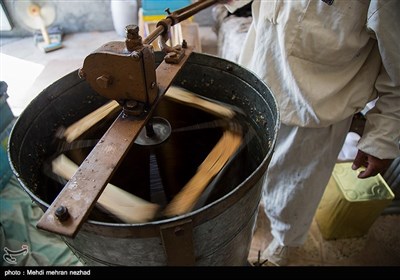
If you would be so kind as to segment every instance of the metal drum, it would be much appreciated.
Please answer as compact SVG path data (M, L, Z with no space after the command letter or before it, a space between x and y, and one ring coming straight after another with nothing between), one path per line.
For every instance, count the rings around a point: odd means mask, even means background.
M230 163L217 176L217 180L209 199L205 205L187 214L140 224L126 224L91 214L74 239L63 237L66 243L85 265L157 266L171 265L228 266L241 266L246 265L257 214L257 210L261 195L263 177L271 158L279 124L279 114L275 99L267 86L249 71L231 62L205 54L193 53L174 82L174 85L180 86L204 97L228 104L239 109L242 124L246 125L245 146L234 159L241 164ZM68 126L108 101L95 93L84 80L80 79L76 71L60 79L40 93L29 105L19 117L10 135L9 156L13 171L24 189L39 206L45 211L64 186L47 176L48 160L59 148L54 136L59 126ZM165 106L160 105L155 112L166 118L181 117ZM128 153L127 157L146 158L143 151ZM162 59L161 53L156 53L156 59L159 63ZM174 168L164 170L164 173L178 172ZM163 155L163 150L161 146L156 153ZM173 166L166 160L165 167ZM179 150L179 144L173 148ZM196 149L192 149L191 153L196 153Z

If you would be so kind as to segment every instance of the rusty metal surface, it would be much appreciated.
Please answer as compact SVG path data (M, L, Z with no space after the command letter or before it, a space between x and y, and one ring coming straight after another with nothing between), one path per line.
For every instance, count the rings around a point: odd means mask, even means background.
M127 51L125 42L109 42L101 47L91 54L86 57L80 73L97 93L107 98L119 101L130 100L152 104L156 98L158 93L156 86L156 80L154 55L150 46L144 45L139 49L132 52Z
M150 117L155 106L153 106L148 114L142 119L137 119L127 116L122 112L116 120L94 148L71 179L64 187L58 196L39 221L37 225L38 228L69 237L74 237L88 216L96 201L99 197L128 150ZM186 54L182 61L178 64L169 64L162 62L156 70L159 92L157 102L166 91L184 64L191 53L192 49L187 49ZM56 210L63 206L68 209L69 217L65 219L61 222L55 215Z
M190 17L207 8L219 2L217 1L219 0L205 0L203 1L197 1L192 4L175 11L168 16L172 18L173 18L174 24L178 23L189 18Z
M195 263L194 245L193 238L193 224L191 220L180 221L161 226L160 231L165 252L166 257L167 265L172 266L193 266Z
M68 236L74 236L80 227L82 222L86 219L95 203L111 177L128 150L136 136L145 124L146 119L140 120L135 120L127 117L122 112L85 160L71 179L66 185L38 223L36 227L46 230ZM61 222L56 216L58 207L67 207L70 217Z

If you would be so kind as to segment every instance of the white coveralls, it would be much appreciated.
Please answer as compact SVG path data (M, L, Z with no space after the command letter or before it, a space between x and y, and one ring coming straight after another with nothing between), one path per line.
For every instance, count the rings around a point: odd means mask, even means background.
M253 21L244 44L239 63L257 74L269 87L277 100L280 111L281 125L275 150L265 178L263 198L266 213L271 222L272 235L281 245L298 246L304 243L313 218L349 128L353 114L362 110L369 101L378 98L375 107L367 113L364 133L357 146L360 150L382 159L399 157L400 123L400 0L291 0L254 0L252 6ZM231 12L251 1L231 1L227 6Z

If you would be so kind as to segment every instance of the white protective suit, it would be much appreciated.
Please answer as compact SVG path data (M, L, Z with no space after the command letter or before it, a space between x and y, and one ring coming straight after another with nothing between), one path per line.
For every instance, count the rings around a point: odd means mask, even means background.
M263 198L266 213L271 222L272 235L283 245L296 246L303 244L315 213L349 128L353 114L362 110L369 101L378 98L375 107L366 114L367 121L364 133L357 146L360 150L382 159L397 158L400 154L399 146L400 136L400 0L276 0L254 0L252 6L253 21L242 50L239 63L254 72L268 85L278 102L282 122L275 151L266 175ZM231 1L226 5L231 12L251 1Z

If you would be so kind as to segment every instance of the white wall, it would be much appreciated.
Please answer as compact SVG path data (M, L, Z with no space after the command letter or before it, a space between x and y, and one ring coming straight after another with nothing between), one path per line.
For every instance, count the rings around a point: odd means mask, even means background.
M114 29L113 25L110 7L110 0L67 0L36 0L33 2L51 2L56 8L56 19L54 24L61 26L65 33L70 33L94 31L109 31ZM32 35L32 31L25 28L20 19L16 15L13 4L14 0L3 0L7 11L11 18L12 23L14 27L11 31L1 31L0 35L6 37L20 37ZM202 26L209 26L212 24L211 9L209 8L195 15L195 20ZM169 2L165 1L167 7ZM139 6L142 1L139 0Z

